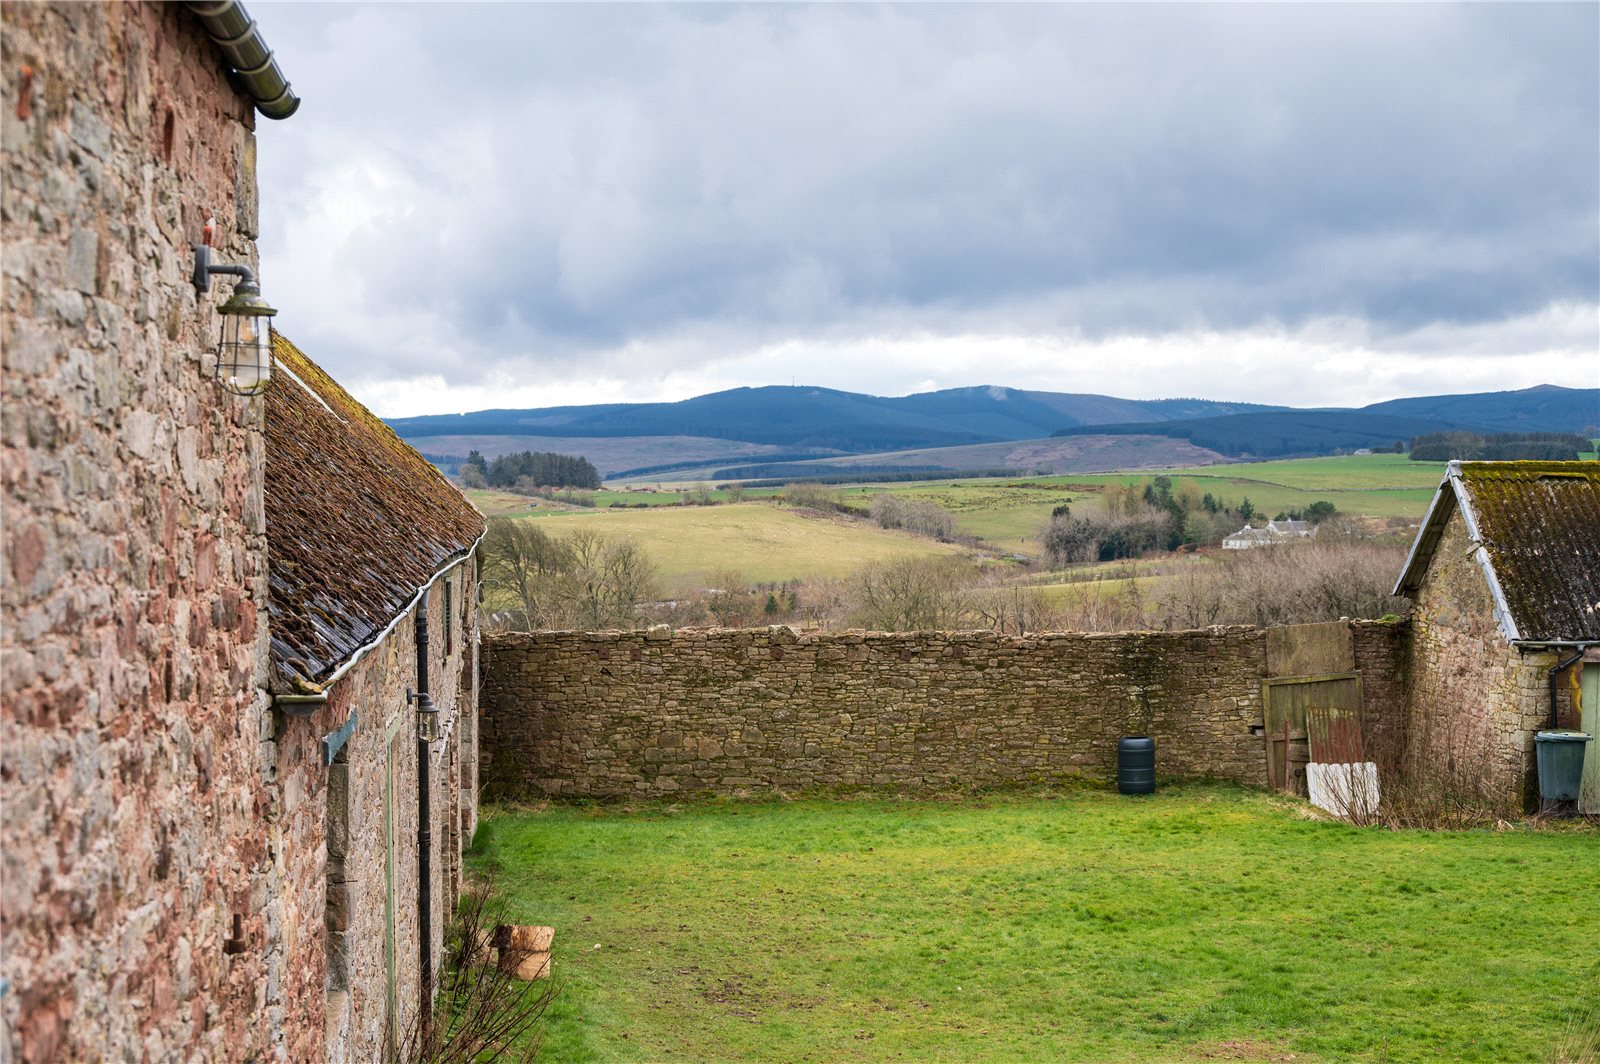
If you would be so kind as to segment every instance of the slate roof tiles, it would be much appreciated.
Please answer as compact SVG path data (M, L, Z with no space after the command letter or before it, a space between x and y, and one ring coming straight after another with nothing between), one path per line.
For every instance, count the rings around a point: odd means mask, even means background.
M281 334L273 333L277 371L266 395L265 504L269 561L270 686L274 694L314 693L338 667L378 636L445 564L469 551L485 529L484 518L453 485Z
M1487 576L1503 607L1502 629L1512 641L1600 641L1600 461L1538 462L1451 462L1395 593L1409 595L1419 589L1446 522L1457 508L1462 509L1470 536L1481 550Z

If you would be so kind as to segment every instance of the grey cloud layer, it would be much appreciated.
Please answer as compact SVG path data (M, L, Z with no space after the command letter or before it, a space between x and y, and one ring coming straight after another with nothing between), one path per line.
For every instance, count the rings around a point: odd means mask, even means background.
M569 375L579 355L612 371L629 343L659 342L683 365L789 337L921 331L1112 335L1236 328L1333 316L1363 319L1379 334L1446 322L1499 322L1560 302L1594 303L1600 290L1596 172L1600 172L1600 45L1592 6L656 7L465 5L326 7L262 4L257 14L307 104L291 123L264 131L265 255L341 359L384 359L395 377L428 370L471 381L502 357ZM354 221L314 251L291 239L295 216L337 213L344 202Z

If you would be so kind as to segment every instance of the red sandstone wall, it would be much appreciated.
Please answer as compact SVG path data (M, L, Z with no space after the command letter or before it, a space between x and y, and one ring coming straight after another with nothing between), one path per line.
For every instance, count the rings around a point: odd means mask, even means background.
M203 218L216 216L221 257L254 262L253 122L191 15L175 4L6 4L0 60L4 271L4 408L0 420L0 480L4 509L4 589L0 596L4 744L0 744L3 954L8 990L0 1000L12 1054L23 1061L219 1058L263 1053L272 1035L258 1015L267 994L267 901L257 886L269 861L259 824L268 800L259 772L264 666L260 403L225 395L212 380L217 296L198 299L187 278Z

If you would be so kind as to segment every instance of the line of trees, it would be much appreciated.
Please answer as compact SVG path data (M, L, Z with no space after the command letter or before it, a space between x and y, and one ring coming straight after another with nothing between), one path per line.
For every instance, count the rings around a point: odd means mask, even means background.
M1573 460L1591 447L1589 441L1581 435L1549 432L1480 434L1463 431L1422 434L1412 439L1410 458L1417 461L1544 460Z
M461 475L464 483L472 487L488 486L520 491L536 488L567 488L598 489L603 481L597 469L586 457L546 452L527 451L502 455L488 462L478 450L472 450L462 464Z
M871 518L880 527L886 529L901 529L933 537L945 543L955 538L955 524L953 514L932 501L902 498L888 493L873 496L870 505Z

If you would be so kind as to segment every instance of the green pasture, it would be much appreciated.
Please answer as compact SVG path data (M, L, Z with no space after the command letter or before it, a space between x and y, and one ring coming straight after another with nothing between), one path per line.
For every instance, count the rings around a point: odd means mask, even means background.
M933 502L952 512L957 529L995 549L1038 558L1041 552L1039 538L1056 507L1065 503L1081 511L1097 507L1100 493L1110 484L1142 483L1162 474L1237 507L1247 498L1265 518L1327 499L1345 514L1420 521L1442 474L1443 464L1413 462L1401 455L1381 455L1302 459L1186 469L1012 479L955 479L851 485L834 488L846 502L866 508L877 493ZM693 586L709 571L737 571L758 582L820 576L840 576L869 561L906 553L938 553L951 547L884 532L862 522L851 525L808 518L754 503L782 493L780 488L750 489L744 505L727 505L726 489L713 490L711 507L683 507L681 490L606 490L593 493L594 509L580 509L498 491L470 490L467 495L487 514L594 520L594 527L637 538L660 567L671 591Z
M1591 886L1600 881L1600 836L1594 828L1404 833L1328 822L1290 799L1225 786L1181 785L1142 799L1091 789L920 801L880 799L559 806L487 815L470 860L478 873L492 873L514 922L554 925L555 1002L545 1019L542 1059L565 1062L1170 1062L1216 1060L1533 1062L1594 1059L1573 1052L1600 1024L1600 916Z
M883 530L867 522L812 516L760 502L715 506L636 509L582 509L542 514L535 510L530 519L539 520L550 534L559 536L582 528L633 541L656 564L665 592L674 594L705 586L707 578L718 573L735 573L752 583L782 582L795 579L844 577L871 563L906 556L957 555L962 549L908 533Z

